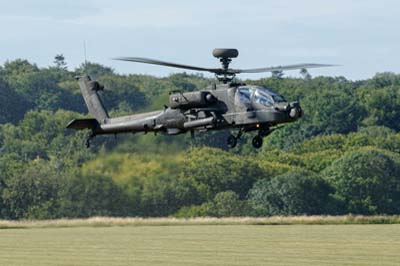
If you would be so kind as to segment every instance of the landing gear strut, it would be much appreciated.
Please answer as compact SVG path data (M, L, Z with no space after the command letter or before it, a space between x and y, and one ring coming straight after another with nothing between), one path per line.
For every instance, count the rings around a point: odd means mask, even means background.
M95 134L93 133L91 133L86 140L85 145L86 148L90 148L91 142L91 141L95 136Z
M268 128L263 128L259 130L258 135L255 136L252 140L252 144L254 148L258 149L262 147L263 143L263 137L265 137L269 135L272 131Z
M240 128L238 134L235 136L231 134L227 139L227 144L229 148L234 148L237 144L237 140L242 136L243 132L242 128Z
M254 148L258 149L262 147L263 143L263 138L271 134L276 128L271 129L268 127L263 127L259 129L258 133L252 140L252 144ZM241 128L240 128L238 133L236 136L232 134L227 138L227 144L229 148L234 148L237 144L237 140L242 136L243 132L251 131Z
M229 137L227 139L227 144L229 148L234 148L237 144L237 138L235 136L231 135L229 135Z

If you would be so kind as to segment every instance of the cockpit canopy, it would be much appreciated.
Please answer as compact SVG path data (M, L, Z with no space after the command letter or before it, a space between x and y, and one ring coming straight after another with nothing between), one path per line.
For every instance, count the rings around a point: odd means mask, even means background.
M280 95L266 88L259 86L242 86L238 88L237 93L237 98L238 96L240 102L247 104L249 104L254 103L263 105L267 107L273 106L275 102L276 103L282 102L286 102L286 101L283 96Z

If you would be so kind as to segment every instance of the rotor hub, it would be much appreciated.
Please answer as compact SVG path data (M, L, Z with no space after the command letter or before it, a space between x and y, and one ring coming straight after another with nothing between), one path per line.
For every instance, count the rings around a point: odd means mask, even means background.
M216 78L220 81L226 84L227 83L231 81L235 77L235 73L229 71L229 65L232 61L232 58L236 58L239 54L238 50L236 49L229 49L217 48L213 50L213 56L220 59L222 66L220 73L215 73Z

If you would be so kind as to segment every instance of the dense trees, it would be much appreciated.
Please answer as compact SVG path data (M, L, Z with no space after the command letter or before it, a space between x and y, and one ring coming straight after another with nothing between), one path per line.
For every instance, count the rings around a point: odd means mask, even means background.
M2 192L3 203L8 207L5 216L12 219L19 218L56 218L60 209L57 192L59 191L63 179L55 165L49 162L38 159L38 160L31 161L25 170L5 180L5 187Z
M334 202L330 195L334 190L326 181L306 171L291 171L281 175L268 179L264 179L256 183L249 193L249 199L257 215L311 215L331 213L335 212Z
M231 154L227 152L223 152L218 149L206 148L192 149L185 158L183 172L186 178L192 180L198 190L203 197L202 200L212 200L218 192L231 190L236 193L242 199L246 197L248 191L256 180L265 177L264 173L260 167L249 156L248 158Z
M336 190L335 197L342 202L345 207L344 213L379 214L379 213L390 214L399 213L400 209L400 166L398 160L398 155L394 156L375 149L364 149L366 150L352 151L347 153L341 158L333 162L332 165L325 169L324 174L326 178L333 184Z
M201 134L194 140L187 136L174 137L145 135L120 135L117 141L108 137L97 137L93 149L82 148L87 132L66 131L65 126L71 119L86 116L86 110L74 76L85 71L106 85L103 94L110 113L115 115L159 108L167 101L169 90L189 91L203 88L215 81L199 75L175 74L165 79L142 75L119 75L111 68L90 62L72 71L68 71L66 59L61 55L57 55L53 67L41 68L25 60L8 61L0 69L0 218L17 219L72 217L85 217L97 215L128 216L162 216L175 215L181 217L207 216L286 215L309 214L400 214L400 76L392 73L381 73L369 80L353 82L341 77L311 77L308 72L302 71L303 78L286 78L279 72L272 77L248 82L264 86L280 92L289 100L299 99L306 114L304 118L275 132L268 137L262 151L255 151L247 144L228 151L224 145L226 136L224 132ZM249 133L244 139L251 137Z
M122 188L115 183L112 178L106 175L89 174L83 175L76 173L74 175L70 175L64 179L63 186L59 188L57 199L60 205L59 211L57 214L58 217L78 217L101 216L123 216L128 214L126 209L129 205L127 203L128 199L125 194Z
M12 123L16 123L23 118L24 114L30 108L30 104L14 90L10 88L8 84L0 77L0 124L6 123L8 122Z

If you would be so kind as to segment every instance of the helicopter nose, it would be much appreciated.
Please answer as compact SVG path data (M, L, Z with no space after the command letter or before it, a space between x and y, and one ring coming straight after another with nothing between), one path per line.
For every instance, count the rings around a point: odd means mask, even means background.
M299 102L295 101L297 102L291 102L288 109L290 110L289 112L289 116L293 119L297 119L303 116L303 112L300 106Z

